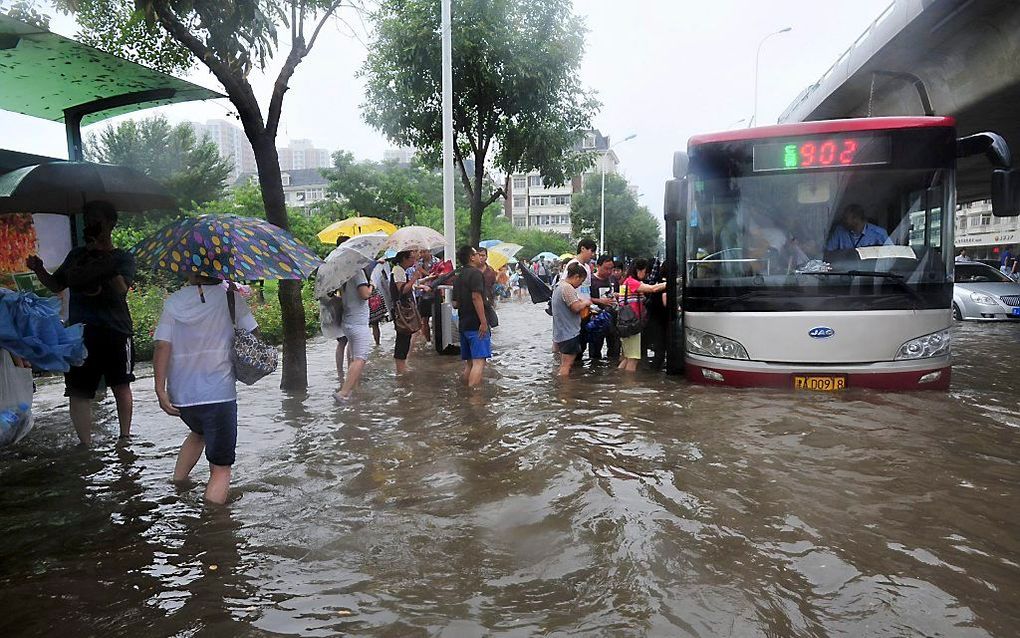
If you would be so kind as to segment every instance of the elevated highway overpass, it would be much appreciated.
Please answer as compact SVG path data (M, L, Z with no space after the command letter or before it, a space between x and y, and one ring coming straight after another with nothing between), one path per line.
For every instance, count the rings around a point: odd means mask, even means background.
M960 136L983 131L994 131L1005 137L1014 155L1014 166L1020 166L1020 0L894 0L815 83L805 89L780 116L779 123L857 117L925 114L925 106L909 76L916 76L926 88L934 114L955 116ZM958 176L959 201L966 202L989 197L990 166L981 156L961 159Z

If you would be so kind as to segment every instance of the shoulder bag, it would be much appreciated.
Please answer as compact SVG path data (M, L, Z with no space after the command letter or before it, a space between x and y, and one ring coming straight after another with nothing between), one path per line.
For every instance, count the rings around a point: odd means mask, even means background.
M412 334L420 331L422 325L420 316L412 293L402 294L397 285L391 273L390 282L394 304L393 312L394 326L397 333L402 334Z
M637 335L641 333L647 323L647 316L644 310L644 303L642 298L635 302L636 310L629 301L629 286L625 294L623 305L619 308L616 319L616 330L620 338L625 338Z
M229 312L234 330L234 338L232 352L232 362L236 379L247 385L251 385L260 379L274 372L278 365L278 352L275 346L269 344L254 334L240 329L236 325L234 289L232 285L226 293Z

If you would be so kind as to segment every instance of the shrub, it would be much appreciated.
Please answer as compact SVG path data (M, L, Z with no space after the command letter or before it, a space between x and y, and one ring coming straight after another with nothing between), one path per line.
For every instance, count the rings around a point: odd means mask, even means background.
M137 285L128 292L127 301L130 310L135 332L134 337L135 356L137 361L148 361L152 359L154 345L153 340L153 334L160 317L164 300L169 293L163 288L156 286Z
M136 361L151 361L154 347L153 334L159 319L165 299L172 292L160 285L139 284L132 288L126 297L133 321L135 333L134 337ZM264 291L264 301L259 300L258 295L254 294L248 301L257 322L264 337L271 343L279 345L282 341L282 322L276 282L267 282ZM319 314L318 303L314 296L314 286L312 282L304 282L302 289L302 299L306 316L306 336L311 337L319 333Z

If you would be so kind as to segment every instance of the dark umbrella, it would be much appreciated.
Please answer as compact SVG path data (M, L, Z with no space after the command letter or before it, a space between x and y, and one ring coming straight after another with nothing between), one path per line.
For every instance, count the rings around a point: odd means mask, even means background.
M94 200L107 201L119 211L138 211L176 208L176 201L161 184L137 171L123 166L85 162L59 161L28 166L0 175L0 213L50 213L73 214L80 213L85 203Z
M550 286L544 282L528 268L524 264L519 262L518 266L532 300L533 304L546 303L551 299L552 294L552 290Z

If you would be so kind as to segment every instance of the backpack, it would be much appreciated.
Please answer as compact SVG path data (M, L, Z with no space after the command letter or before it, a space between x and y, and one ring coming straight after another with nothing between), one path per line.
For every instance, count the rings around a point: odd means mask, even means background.
M337 292L319 300L319 312L320 328L323 336L330 339L342 336L343 310L342 293L338 290Z

